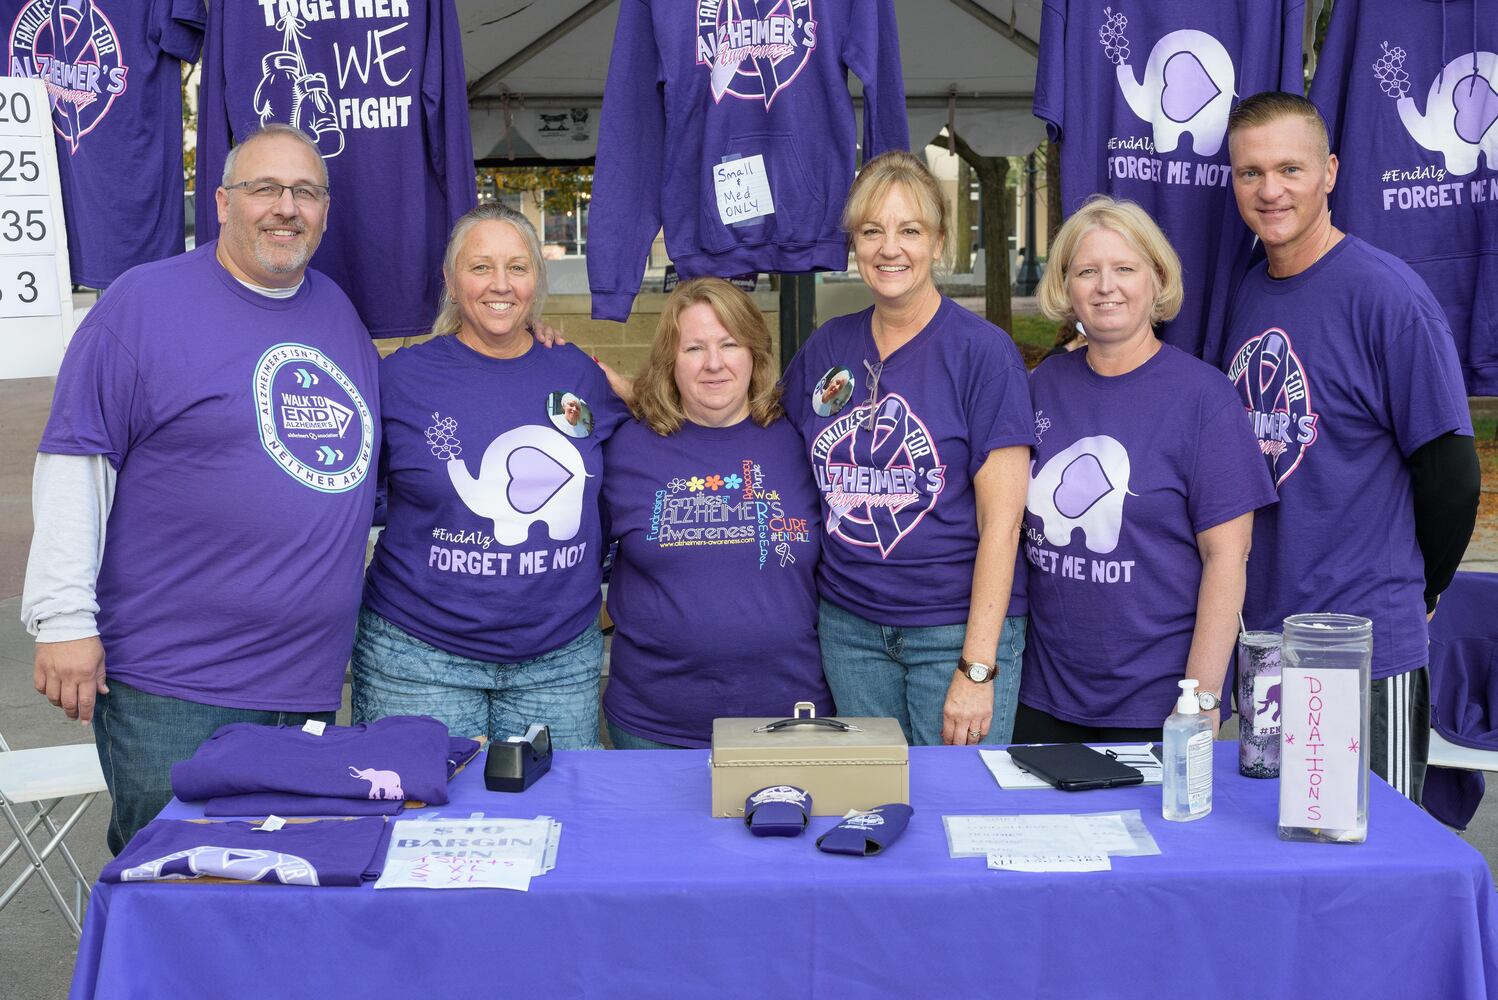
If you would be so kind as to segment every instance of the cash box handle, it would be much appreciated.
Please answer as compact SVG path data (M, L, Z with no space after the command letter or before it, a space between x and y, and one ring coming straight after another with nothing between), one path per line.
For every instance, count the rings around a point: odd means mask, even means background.
M815 707L812 702L797 702L793 710L793 717L778 720L754 729L755 733L770 733L801 726L812 726L842 732L860 732L861 728L834 718L818 718L815 714Z

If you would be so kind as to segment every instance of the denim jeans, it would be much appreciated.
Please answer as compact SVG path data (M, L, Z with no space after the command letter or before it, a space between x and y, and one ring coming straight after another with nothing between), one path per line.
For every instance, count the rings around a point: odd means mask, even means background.
M356 724L394 715L428 715L443 721L455 736L473 737L484 733L491 741L523 735L532 723L549 725L552 746L563 749L599 749L599 699L603 641L596 623L588 626L577 638L550 653L511 663L493 663L471 659L433 647L370 611L361 607L352 661L352 714Z
M681 746L658 742L629 732L618 727L613 721L605 719L606 725L612 747L619 750L626 750L683 749Z
M944 702L964 643L966 627L962 624L916 627L878 625L823 600L820 605L818 629L824 671L840 716L896 718L911 745L941 745ZM1008 744L1011 739L1027 625L1026 617L1017 616L1004 619L996 656L997 676L992 682L994 698L993 719L985 743Z
M93 731L101 765L113 801L107 836L108 847L116 855L173 797L170 772L172 764L188 759L221 726L235 722L299 726L310 719L332 724L335 712L305 713L258 710L207 705L149 693L110 678L108 694L99 694L94 711Z

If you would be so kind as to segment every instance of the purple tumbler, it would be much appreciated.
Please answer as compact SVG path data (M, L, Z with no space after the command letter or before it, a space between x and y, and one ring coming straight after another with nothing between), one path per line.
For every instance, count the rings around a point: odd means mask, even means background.
M1240 633L1237 649L1237 693L1240 716L1240 774L1251 777L1276 779L1280 772L1280 738L1281 728L1280 675L1281 634L1268 631L1253 631Z

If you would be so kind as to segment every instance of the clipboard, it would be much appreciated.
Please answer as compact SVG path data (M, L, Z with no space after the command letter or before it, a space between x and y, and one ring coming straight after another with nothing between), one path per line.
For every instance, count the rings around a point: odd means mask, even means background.
M1041 778L1060 790L1075 791L1143 784L1143 776L1141 772L1083 744L1012 746L1008 752L1014 763L1022 769Z

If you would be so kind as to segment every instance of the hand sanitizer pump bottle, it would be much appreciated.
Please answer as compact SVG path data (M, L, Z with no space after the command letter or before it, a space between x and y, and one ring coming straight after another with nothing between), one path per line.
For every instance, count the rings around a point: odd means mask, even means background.
M1163 816L1166 820L1182 822L1201 818L1210 813L1212 806L1213 739L1210 721L1201 714L1197 693L1198 680L1187 679L1178 682L1182 692L1178 699L1175 712L1166 720L1163 729Z

